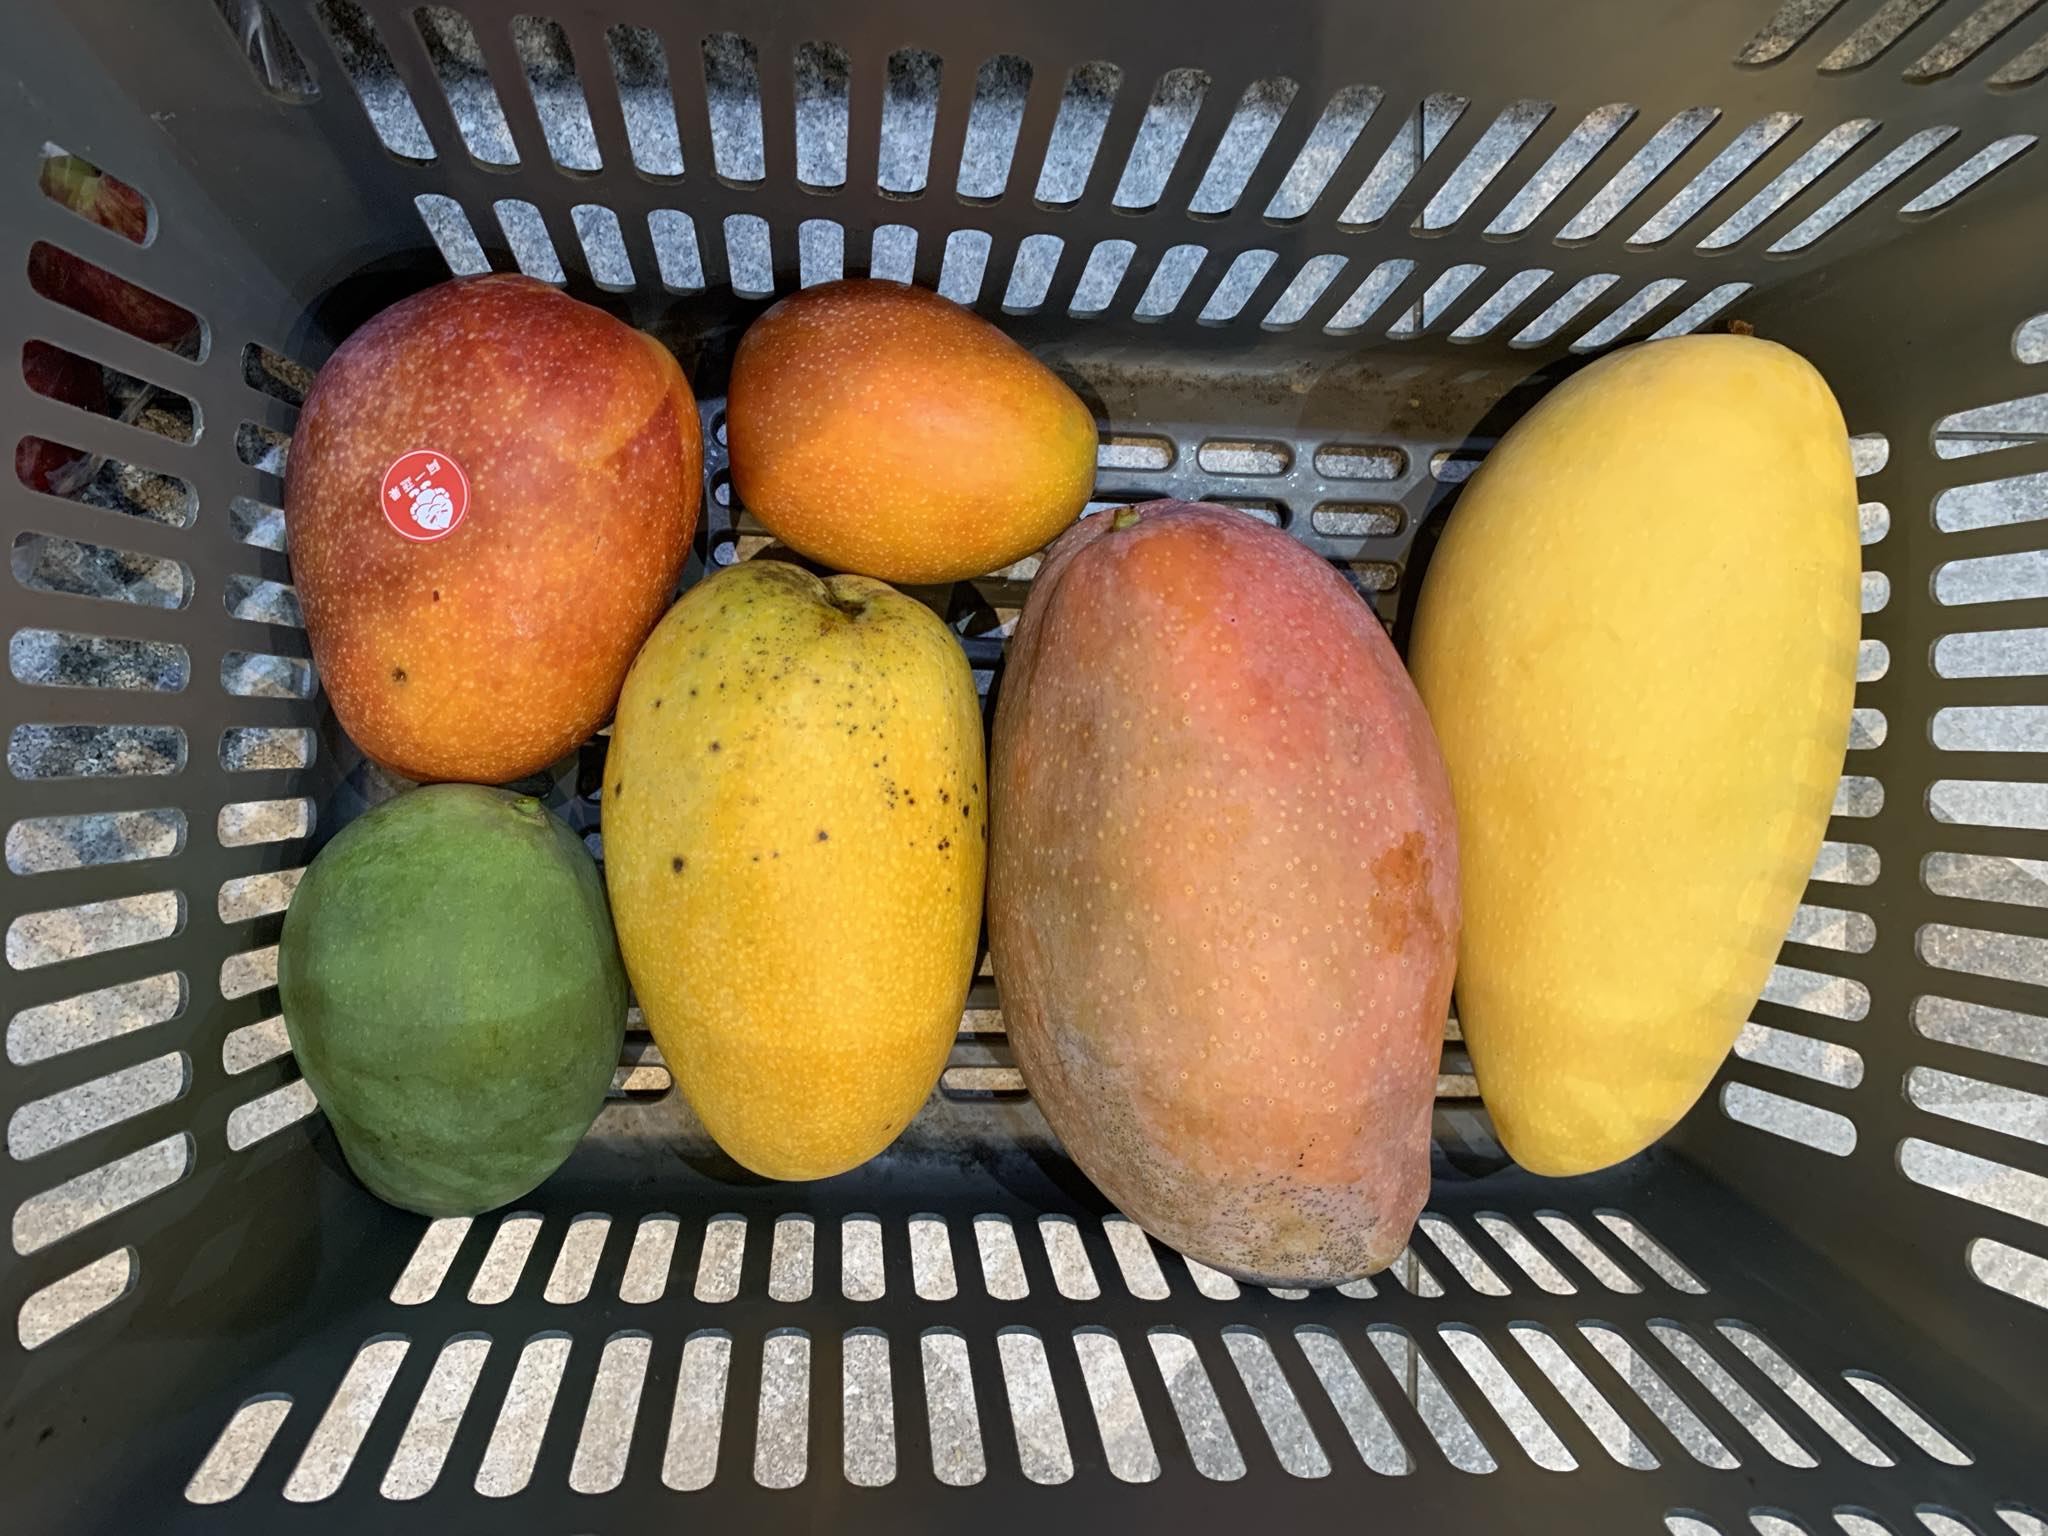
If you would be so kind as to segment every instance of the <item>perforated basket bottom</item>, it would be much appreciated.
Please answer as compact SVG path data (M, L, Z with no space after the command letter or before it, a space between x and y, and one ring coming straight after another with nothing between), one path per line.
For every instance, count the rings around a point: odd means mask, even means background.
M1340 1518L1366 1511L1451 1528L1647 1530L1690 1513L1727 1532L1779 1509L1818 1529L1837 1511L1870 1511L1901 1531L1921 1509L1988 1522L2019 1485L1973 1436L2000 1415L1844 1275L1676 1159L1656 1154L1611 1174L1558 1187L1512 1172L1469 1181L1440 1165L1434 1201L1404 1258L1373 1280L1315 1294L1240 1286L1143 1237L1056 1155L1039 1149L893 1154L848 1177L803 1188L746 1181L716 1159L663 1158L643 1134L600 1134L533 1203L472 1221L425 1222L379 1206L351 1186L324 1131L266 1198L319 1201L330 1242L313 1262L278 1254L279 1274L238 1277L272 1307L236 1380L165 1430L161 1451L188 1504L166 1522L201 1527L223 1500L279 1529L425 1528L486 1495L491 1524L520 1529L645 1528L640 1521L774 1514L835 1528L951 1519L1015 1527L1043 1519ZM1551 1471L1538 1506L1505 1507L1497 1472ZM670 1112L667 1106L617 1106L600 1131Z

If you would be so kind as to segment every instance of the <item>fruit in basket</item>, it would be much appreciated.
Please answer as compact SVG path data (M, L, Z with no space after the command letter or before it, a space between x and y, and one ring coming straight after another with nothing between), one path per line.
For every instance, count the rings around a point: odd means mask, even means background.
M40 294L157 345L180 350L190 348L199 338L199 323L193 313L55 245L39 241L30 248L28 269L31 286ZM140 245L148 239L149 205L137 189L76 156L58 154L44 160L39 177L39 190L75 213Z
M1765 340L1727 334L1656 341L1613 353L1561 384L1503 437L1458 500L1421 592L1410 658L1450 766L1460 821L1465 921L1457 1009L1480 1089L1506 1149L1531 1171L1565 1176L1599 1169L1639 1152L1679 1121L1708 1084L1757 1000L1819 851L1842 766L1852 705L1860 623L1857 498L1843 417L1823 378L1798 354Z
M534 799L478 786L437 784L389 800L348 825L319 853L293 895L278 948L278 984L290 1043L351 1167L371 1191L390 1203L428 1216L473 1215L525 1195L559 1167L594 1120L618 1065L627 1007L626 981L597 866L574 833Z
M22 345L23 380L39 394L99 415L107 412L107 398L102 371L98 364L42 342L31 340ZM34 490L70 495L88 477L92 460L80 451L37 437L23 437L14 449L17 478Z
M782 1180L826 1177L862 1163L893 1140L927 1099L956 1034L976 952L985 865L986 803L981 715L970 669L956 638L930 610L879 582L857 576L816 577L790 563L759 559L721 571L685 594L646 643L627 681L611 737L602 796L607 874L624 956L647 1022L682 1093L722 1149L753 1172Z
M687 553L701 497L701 433L692 394L674 358L653 339L535 279L498 274L446 282L389 308L353 334L319 373L291 441L285 497L289 557L319 674L342 728L375 761L413 779L504 781L542 769L587 738L610 714L631 659L670 598Z
M942 583L997 570L1043 547L1079 514L1094 484L1098 435L1089 409L1055 374L988 321L932 292L880 280L845 280L803 290L773 306L748 329L737 350L729 389L727 431L734 485L742 505L791 548L831 566L899 583Z
M1010 1040L1034 1098L1076 1162L1130 1217L1181 1252L1241 1278L1269 1284L1332 1284L1383 1268L1403 1249L1428 1190L1430 1120L1459 922L1454 817L1441 760L1420 703L1376 617L1331 567L1285 535L1234 509L1166 502L1091 517L1056 543L1029 593L1002 684L994 738L990 937Z

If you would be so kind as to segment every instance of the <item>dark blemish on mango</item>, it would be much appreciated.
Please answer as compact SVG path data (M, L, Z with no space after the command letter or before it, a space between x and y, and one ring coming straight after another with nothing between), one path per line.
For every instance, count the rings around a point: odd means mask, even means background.
M663 699L659 695L652 700L652 708L657 709L662 708Z
M709 751L716 754L722 750L721 744L719 740L714 739L709 744Z
M621 794L623 790L623 781L621 780L614 784L612 792L615 798Z
M408 673L401 667L392 669L391 678L394 683L403 684L408 680Z
M942 838L936 845L937 850L942 852L950 850L951 845L950 838Z
M438 603L441 599L441 593L437 588L431 591L431 600Z
M1418 928L1439 937L1442 928L1428 891L1433 865L1420 831L1410 831L1369 864L1375 881L1367 913L1389 954L1401 954Z
M822 843L828 841L828 832L822 828L817 830L816 835L816 841Z
M686 859L679 855L672 857L671 864L672 871L678 873L682 872L686 866Z

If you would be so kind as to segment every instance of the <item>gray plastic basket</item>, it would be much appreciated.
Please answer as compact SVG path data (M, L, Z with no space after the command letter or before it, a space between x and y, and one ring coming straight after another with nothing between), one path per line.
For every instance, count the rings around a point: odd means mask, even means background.
M7 586L4 1113L4 1459L9 1530L635 1530L673 1521L891 1530L1357 1525L1464 1530L2048 1531L2048 1146L2048 857L2044 416L2048 213L2048 13L2031 0L1797 0L1786 6L1443 0L1427 5L773 3L573 0L539 21L495 0L417 14L391 0L23 0L5 18L6 325L110 369L104 415L4 384L7 426L108 461L73 495L0 487L16 579ZM1116 1217L1059 1152L1016 1081L984 974L939 1093L895 1149L853 1175L802 1187L746 1179L686 1122L645 1033L631 1032L616 1094L578 1155L517 1212L428 1227L356 1187L282 1046L271 956L291 870L389 784L363 765L322 706L287 586L277 478L304 377L367 315L449 271L524 265L673 344L704 403L707 499L692 577L764 542L730 496L718 429L732 344L772 293L847 271L917 279L996 317L1077 386L1104 423L1102 502L1174 494L1248 505L1347 569L1395 631L1462 477L1533 397L1605 345L1739 319L1809 355L1841 396L1864 476L1866 640L1850 775L1781 970L1713 1090L1664 1145L1605 1175L1545 1183L1500 1158L1453 1030L1445 1048L1432 1211L1396 1269L1338 1293L1263 1292L1196 1271ZM190 308L205 324L198 357L156 346L37 293L23 272L46 241ZM135 184L155 208L140 246L38 194L40 164L61 149ZM1031 562L995 578L931 593L992 688ZM597 832L591 751L544 785L559 812Z

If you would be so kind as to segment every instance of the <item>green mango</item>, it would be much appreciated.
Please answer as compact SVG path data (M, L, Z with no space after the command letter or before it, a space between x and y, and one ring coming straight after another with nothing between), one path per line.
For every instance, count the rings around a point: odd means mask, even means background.
M279 986L290 1043L352 1169L371 1191L392 1205L431 1216L475 1215L528 1194L560 1166L593 1122L618 1063L627 1006L627 983L598 867L574 833L533 799L471 785L442 784L418 789L384 803L345 828L313 861L287 910L278 955Z

